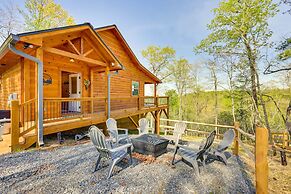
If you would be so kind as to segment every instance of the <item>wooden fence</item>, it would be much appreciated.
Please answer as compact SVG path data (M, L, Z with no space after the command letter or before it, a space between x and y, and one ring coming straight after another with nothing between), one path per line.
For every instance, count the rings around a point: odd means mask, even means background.
M172 132L174 128L174 124L178 122L183 122L187 124L186 134L193 132L199 134L205 135L210 133L211 131L205 131L194 129L188 128L189 125L194 126L192 125L207 127L212 127L218 132L217 137L221 137L224 135L221 133L219 133L220 129L234 129L236 136L233 145L233 154L239 157L239 152L240 148L244 149L247 154L254 160L255 164L256 191L258 193L268 193L268 163L267 159L268 147L268 130L264 128L257 127L255 135L247 133L240 129L240 125L236 122L233 126L228 125L212 124L198 122L182 121L170 119L166 119L160 118L160 123L159 127L164 129L165 134ZM250 140L255 142L254 153L249 149L249 145L245 145L241 138L242 135Z

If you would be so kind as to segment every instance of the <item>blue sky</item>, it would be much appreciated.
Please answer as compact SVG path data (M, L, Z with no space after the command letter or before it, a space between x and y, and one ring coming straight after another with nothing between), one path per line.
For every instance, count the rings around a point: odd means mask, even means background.
M207 36L208 32L206 26L213 17L211 10L218 6L218 0L179 0L162 0L158 1L150 0L143 1L139 0L117 0L113 1L107 0L55 0L59 3L75 18L76 23L80 23L89 22L96 27L114 24L118 26L127 41L135 53L142 63L146 64L141 55L141 50L150 45L169 46L173 47L177 52L177 56L187 58L191 63L195 63L201 60L202 56L196 56L193 52L193 47L198 44L201 40ZM274 33L272 40L278 41L291 30L291 15L279 13L275 18L271 19L270 26ZM16 1L22 7L25 0ZM266 80L273 79L269 75ZM284 9L285 7L280 7Z

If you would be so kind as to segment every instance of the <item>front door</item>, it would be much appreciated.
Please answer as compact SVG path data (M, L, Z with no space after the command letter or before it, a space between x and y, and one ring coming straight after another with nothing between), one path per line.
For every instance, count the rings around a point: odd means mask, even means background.
M77 73L79 74L70 74L69 77L69 97L72 98L81 98L81 74ZM81 105L80 101L73 101L69 102L69 112L81 112Z

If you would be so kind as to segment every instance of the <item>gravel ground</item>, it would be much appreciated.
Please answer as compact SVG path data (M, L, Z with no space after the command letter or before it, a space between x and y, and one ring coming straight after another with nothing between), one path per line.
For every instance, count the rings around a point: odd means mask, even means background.
M172 147L168 148L169 152L157 158L153 163L147 164L134 158L133 165L128 165L126 161L122 161L114 170L113 177L109 180L105 179L109 168L106 160L101 161L103 168L93 174L93 171L98 153L91 143L79 144L81 145L59 147L52 150L28 151L0 156L0 193L255 193L254 187L244 171L244 167L242 161L234 156L230 158L228 166L223 165L222 163L216 162L207 165L202 171L199 176L195 175L193 171L189 166L182 162L178 162L173 168L170 164L173 153Z

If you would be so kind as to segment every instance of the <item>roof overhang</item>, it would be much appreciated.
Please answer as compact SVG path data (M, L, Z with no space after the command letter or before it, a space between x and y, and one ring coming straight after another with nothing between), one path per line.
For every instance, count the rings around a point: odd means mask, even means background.
M130 56L142 71L146 74L157 83L162 83L162 81L152 73L140 63L140 62L130 47L123 36L118 28L115 24L106 26L103 27L95 28L95 31L98 32L108 30L114 30L118 36L122 41L123 44L127 50L130 55Z

